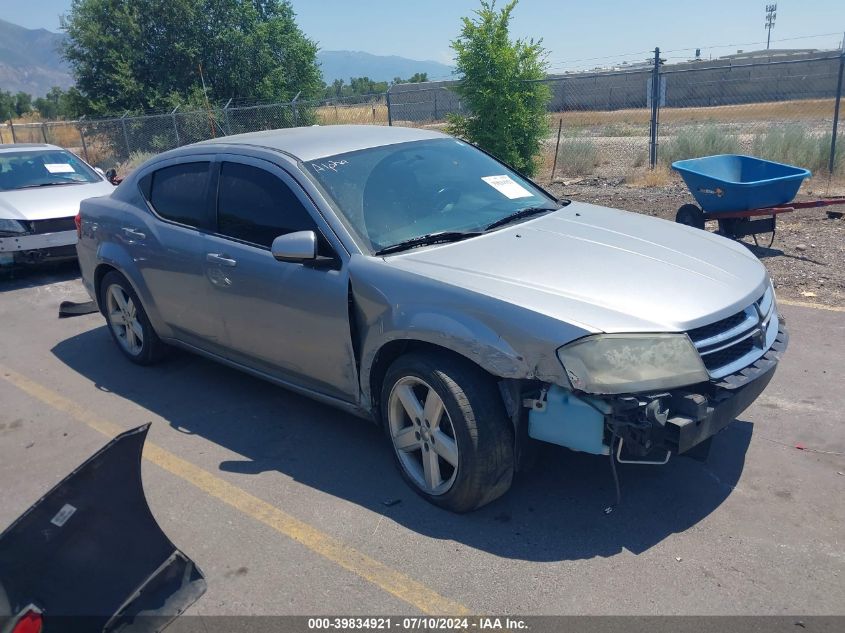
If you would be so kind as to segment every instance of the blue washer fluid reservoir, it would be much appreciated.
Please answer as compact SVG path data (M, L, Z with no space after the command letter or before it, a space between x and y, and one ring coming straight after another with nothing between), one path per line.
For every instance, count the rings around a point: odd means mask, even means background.
M564 446L573 450L595 454L608 455L610 449L604 442L604 415L584 400L576 396L571 392L557 385L552 385L547 394L545 409L530 409L528 416L529 421L528 432L529 436L535 439Z

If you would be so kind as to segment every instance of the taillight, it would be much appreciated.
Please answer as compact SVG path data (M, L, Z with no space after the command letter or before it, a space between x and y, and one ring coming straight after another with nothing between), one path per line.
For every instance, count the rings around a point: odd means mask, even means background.
M42 629L42 615L32 610L29 610L18 620L11 633L41 633Z
M82 220L81 211L74 217L74 221L78 238L82 238Z

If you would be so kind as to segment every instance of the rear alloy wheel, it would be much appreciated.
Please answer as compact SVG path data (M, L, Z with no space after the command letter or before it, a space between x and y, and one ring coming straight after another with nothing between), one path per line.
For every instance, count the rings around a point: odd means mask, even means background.
M513 426L505 414L498 388L491 377L471 362L447 354L416 353L398 358L388 370L382 390L382 409L398 465L403 476L415 491L433 504L458 512L473 510L493 500L508 490L512 481L514 466Z
M110 271L103 279L101 285L101 305L112 336L123 354L135 363L144 365L156 362L163 354L164 346L154 331L136 294L130 285L120 273Z

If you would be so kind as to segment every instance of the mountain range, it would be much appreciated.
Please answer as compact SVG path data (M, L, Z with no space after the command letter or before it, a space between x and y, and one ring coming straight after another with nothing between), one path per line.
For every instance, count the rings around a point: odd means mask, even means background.
M37 96L44 96L54 85L65 89L74 84L68 67L59 54L58 48L63 40L63 35L42 29L27 29L0 19L0 90L15 93L21 91Z
M65 89L74 84L69 68L59 53L59 47L66 36L43 29L28 29L0 19L0 90L14 93L21 91L37 96L44 96L53 85ZM366 76L375 81L389 81L396 77L408 78L416 73L427 73L430 79L448 78L452 72L452 67L435 61L420 61L397 56L383 56L357 51L340 51L320 50L318 56L324 81L330 84L336 79Z

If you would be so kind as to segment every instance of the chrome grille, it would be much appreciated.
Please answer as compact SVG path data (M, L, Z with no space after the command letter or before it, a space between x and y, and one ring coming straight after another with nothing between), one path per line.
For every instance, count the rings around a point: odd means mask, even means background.
M769 287L760 298L740 312L710 324L687 331L690 338L698 351L707 370L713 378L720 378L737 371L754 362L770 347L777 334L777 319L774 309L773 291Z

